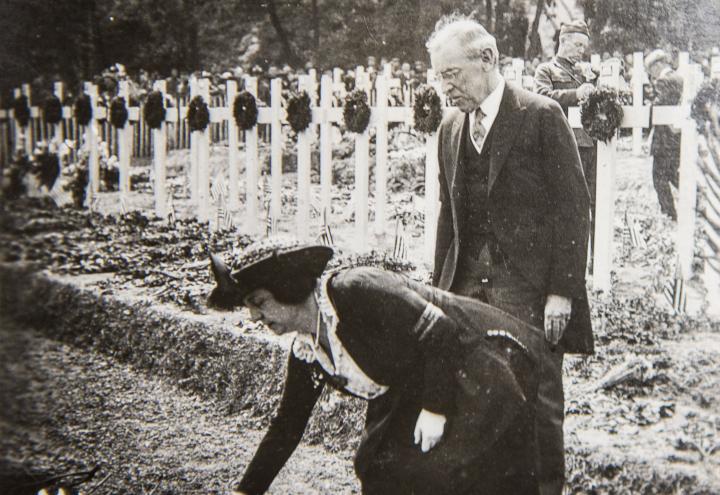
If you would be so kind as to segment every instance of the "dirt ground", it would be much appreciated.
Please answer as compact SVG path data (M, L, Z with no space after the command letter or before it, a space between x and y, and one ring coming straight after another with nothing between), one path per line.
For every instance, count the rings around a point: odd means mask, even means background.
M589 357L568 356L565 363L567 456L570 493L720 493L720 322L707 317L708 309L720 301L707 301L698 275L688 282L688 315L674 315L661 290L675 271L675 226L660 214L652 186L651 158L630 156L628 139L622 140L616 172L617 184L613 289L610 294L590 293L597 354ZM13 384L8 419L3 419L3 439L14 463L33 459L44 472L68 472L78 466L87 468L101 462L109 478L105 486L134 486L153 493L183 493L221 491L242 471L261 433L243 426L243 415L229 417L173 387L172 383L152 379L99 355L62 345L23 329L2 343L5 377L26 376ZM152 260L164 278L116 276L102 287L116 292L139 291L149 299L168 303L168 293L184 293L169 300L188 314L206 311L192 299L210 290L205 265L194 250L188 261ZM352 493L356 488L348 451L336 457L315 446L298 451L273 487L273 493ZM411 172L420 155L416 150L397 151L390 163L401 186L391 195L390 226L398 216L405 220L410 260L418 265L414 275L424 279L427 267L422 263L422 200L411 189ZM351 187L341 182L334 187L333 235L340 246L352 245ZM192 205L182 195L186 152L171 155L169 169L179 215L192 213ZM646 247L632 247L625 232L625 211L637 218ZM289 220L294 212L295 173L284 174L283 212ZM75 255L106 256L119 237L108 234L105 244L96 239ZM149 211L153 200L146 187L131 194L130 208ZM117 193L100 194L99 210L120 213ZM222 170L225 150L213 148L212 171ZM393 239L374 236L371 245L391 248ZM118 423L118 429L108 430L109 418ZM173 249L184 246L181 240L173 239ZM147 168L147 164L135 164L136 172ZM32 246L32 236L18 243ZM241 228L242 210L234 215ZM218 242L204 237L191 242ZM337 166L353 167L351 159ZM283 222L279 228L286 231L291 222ZM313 216L313 227L319 224L319 216ZM131 241L122 247L132 251ZM222 240L220 250L230 247Z
M103 355L78 349L49 339L28 328L20 328L12 322L1 320L0 336L0 443L3 459L0 463L0 481L4 480L3 473L16 472L31 466L37 471L36 480L100 467L93 479L76 487L87 493L97 485L94 494L192 494L225 493L241 475L262 435L240 415L228 417L217 404L178 390L174 385L146 375ZM334 455L317 446L301 445L279 475L269 493L358 493L349 454ZM9 493L9 487L4 485L2 493Z

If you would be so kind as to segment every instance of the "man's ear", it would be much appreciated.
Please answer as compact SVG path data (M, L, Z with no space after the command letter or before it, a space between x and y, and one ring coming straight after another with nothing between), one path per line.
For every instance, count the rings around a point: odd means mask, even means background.
M495 64L495 57L493 51L489 48L484 48L481 52L480 57L483 63L490 64Z

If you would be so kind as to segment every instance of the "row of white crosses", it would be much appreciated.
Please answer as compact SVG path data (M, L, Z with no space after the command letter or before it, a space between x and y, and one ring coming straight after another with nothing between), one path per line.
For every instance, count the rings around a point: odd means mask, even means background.
M365 250L368 246L369 155L369 128L376 127L375 233L382 240L387 229L386 219L388 160L388 122L412 123L411 106L388 107L389 90L401 83L389 77L390 69L387 65L375 80L376 102L367 131L355 136L355 249ZM332 77L325 75L321 78L319 101L315 73L299 77L299 90L308 92L313 103L311 128L298 134L298 205L295 233L302 239L310 239L311 188L310 183L311 146L318 124L320 141L320 211L331 214L332 149L331 126L342 121L342 108L334 105L336 95L343 95L345 90L340 71L335 70ZM681 277L688 278L692 261L695 191L696 128L689 116L689 105L703 77L698 66L689 64L687 54L681 54L680 71L686 81L682 104L677 107L654 107L652 124L671 124L682 128L682 152L678 214L678 251ZM595 273L593 283L597 289L609 290L613 243L615 138L609 143L598 143L596 245L594 256ZM287 122L282 105L282 83L279 78L270 81L271 106L259 108L258 123L271 125L271 195L269 216L276 220L281 217L283 123ZM209 130L192 132L189 175L191 198L200 221L210 221ZM227 81L227 107L210 108L210 122L215 123L228 122L228 178L216 178L228 183L228 208L234 212L240 207L238 140L237 126L232 115L232 105L238 90L236 81ZM245 132L245 217L242 222L243 231L252 235L260 233L260 207L256 193L259 181L258 131L256 126ZM430 263L433 255L438 193L437 135L433 134L426 139L425 258ZM167 216L166 172L166 122L177 123L184 109L167 108L165 121L159 129L153 131L153 155L155 212L160 216ZM633 150L638 152L642 141L642 129L650 126L650 107L642 105L642 54L637 52L634 56L633 105L625 107L622 127L633 127ZM89 201L97 193L99 185L97 120L105 118L106 108L97 106L97 88L87 82L84 88L91 100L94 117L86 132L90 153ZM139 107L130 107L128 122L118 134L121 197L129 192L129 167L132 137L130 123L141 119ZM599 83L618 88L620 79L618 62L610 61L602 65ZM209 103L209 80L194 78L191 82L191 96L201 95ZM523 84L522 61L518 59L504 73L506 79ZM356 69L356 86L370 94L370 79L361 66ZM247 77L244 82L245 88L257 98L257 78ZM572 127L581 127L578 107L568 112ZM128 84L121 81L118 94L128 100ZM430 70L427 81L440 93L440 86ZM165 93L165 81L157 81L154 89ZM56 83L55 94L62 99L62 84ZM64 107L63 118L71 118L72 108ZM720 71L718 60L713 60L713 75ZM62 137L62 126L57 124L54 135ZM32 139L25 139L25 147L32 146ZM29 86L25 85L22 91L29 97ZM33 117L37 117L38 108L32 107Z
M681 53L678 71L684 79L684 87L681 104L674 106L656 106L652 108L652 123L650 117L651 107L643 105L642 97L643 65L643 53L635 53L634 58L633 105L623 107L624 115L621 127L633 129L633 150L637 151L641 144L641 131L653 125L672 125L681 129L681 152L676 246L679 278L686 280L690 279L693 258L696 197L697 139L695 123L690 114L690 106L704 76L699 64L690 64L688 53ZM594 268L593 287L607 292L611 289L611 276L613 245L613 227L615 192L616 137L608 143L598 142L597 164L595 237ZM602 64L598 84L618 88L620 80L619 61L611 60ZM581 127L579 107L574 107L569 110L569 120L572 127ZM712 73L718 74L715 68Z

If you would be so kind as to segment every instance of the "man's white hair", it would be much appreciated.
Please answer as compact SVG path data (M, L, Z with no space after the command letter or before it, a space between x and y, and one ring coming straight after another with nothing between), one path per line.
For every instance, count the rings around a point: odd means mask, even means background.
M480 58L483 50L490 48L494 56L494 61L497 65L499 58L499 54L495 38L478 22L470 17L458 14L451 14L442 17L436 24L433 32L426 43L426 48L430 54L440 47L452 41L456 40L468 59L473 60Z

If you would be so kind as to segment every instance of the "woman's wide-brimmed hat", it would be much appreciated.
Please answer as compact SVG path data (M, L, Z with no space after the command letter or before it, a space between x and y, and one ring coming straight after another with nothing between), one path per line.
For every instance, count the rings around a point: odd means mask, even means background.
M243 250L233 253L229 267L216 255L211 254L211 268L217 284L208 299L208 305L220 309L230 309L243 305L244 298L251 292L274 280L298 277L320 277L334 252L332 248L327 246L306 244L290 237L274 236L252 243Z

